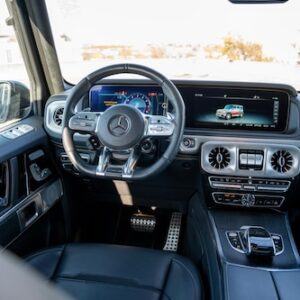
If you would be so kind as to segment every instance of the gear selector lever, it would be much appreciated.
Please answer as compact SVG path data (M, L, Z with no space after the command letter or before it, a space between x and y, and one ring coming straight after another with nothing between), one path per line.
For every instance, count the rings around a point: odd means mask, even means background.
M268 256L270 257L275 255L276 254L276 250L273 238L271 234L263 227L257 226L245 226L241 227L241 238L244 248L246 254L250 256L258 256L256 255L264 256Z

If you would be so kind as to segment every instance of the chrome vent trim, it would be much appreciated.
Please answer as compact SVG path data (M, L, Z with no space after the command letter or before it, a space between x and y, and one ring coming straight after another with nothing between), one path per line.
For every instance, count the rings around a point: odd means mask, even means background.
M53 115L53 119L55 124L60 127L62 126L63 116L64 110L64 106L59 106L61 107L58 107L55 111Z
M293 166L293 157L290 152L289 152L285 150L279 150L274 153L273 154L271 158L271 165L274 170L280 173L285 173L289 171Z
M230 156L230 152L226 149L228 148L222 147L221 146L215 148L210 151L208 159L210 164L213 168L219 169L223 169L227 167L229 164L231 159Z
M201 152L201 165L203 170L210 174L237 176L279 178L291 178L297 176L300 171L300 151L298 147L292 145L274 144L264 144L241 142L223 142L219 141L217 142L207 142L202 145ZM246 169L248 170L239 169L239 150L261 150L264 154L264 161L262 170ZM231 159L227 167L222 169L215 168L210 164L209 157L210 152L217 147L222 147L228 149ZM274 159L273 155L279 151L282 151L292 156L292 160L288 160L289 164L282 173L274 168ZM282 164L285 161L281 161Z
M54 101L50 103L47 107L46 113L45 116L45 123L47 128L53 132L58 134L62 134L62 126L57 124L55 119L55 115L57 111L65 106L65 100L57 100L59 101Z

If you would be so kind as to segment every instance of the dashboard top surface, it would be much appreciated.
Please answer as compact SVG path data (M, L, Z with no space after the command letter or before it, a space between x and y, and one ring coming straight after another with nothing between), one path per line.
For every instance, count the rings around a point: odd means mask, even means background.
M250 94L253 90L265 93L280 93L285 94L288 99L283 101L289 104L284 109L284 113L281 121L287 121L284 127L282 122L279 130L271 130L267 132L267 130L254 130L244 125L238 130L233 130L227 126L214 126L217 124L211 124L196 126L187 122L185 133L191 135L205 136L226 137L249 138L253 139L258 138L265 138L270 139L274 138L285 139L290 138L295 139L299 139L299 100L297 91L292 87L287 85L281 84L233 82L199 81L182 80L174 80L173 82L181 92L187 108L193 101L187 93L199 89L206 89L214 91L224 90L225 89L231 92L241 91ZM164 114L164 110L158 111L153 102L151 94L156 102L160 101L160 105L167 106L159 87L155 85L150 80L128 79L106 79L97 85L114 87L126 93L119 98L128 103L131 102L139 109L145 113ZM57 95L53 95L47 102L47 108L52 102L61 101L60 106L63 106L63 102L67 97L69 90ZM89 94L81 100L79 109L90 106ZM218 109L224 109L227 104L244 105L234 101L232 103L220 104L218 108L212 110L216 113ZM238 116L234 116L230 119L237 124L239 118ZM193 107L187 110L190 117L194 110ZM137 95L141 86L143 88L142 95ZM219 121L224 124L224 118L220 116ZM270 121L268 126L275 124ZM113 92L110 96L116 97ZM269 117L274 115L269 113ZM150 97L150 106L148 99ZM258 125L254 125L258 129ZM256 96L251 94L251 97ZM46 123L46 129L48 124Z

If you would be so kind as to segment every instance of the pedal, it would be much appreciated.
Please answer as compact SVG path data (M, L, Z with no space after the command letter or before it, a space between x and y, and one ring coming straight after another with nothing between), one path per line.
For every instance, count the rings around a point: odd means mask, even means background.
M146 232L151 233L154 231L156 224L156 219L154 215L143 214L141 213L135 213L137 214L133 214L130 219L131 229L138 232Z
M173 212L171 218L170 222L169 227L168 233L165 245L163 249L163 250L167 251L171 251L176 252L178 248L179 240L181 225L182 217L182 213L177 212Z

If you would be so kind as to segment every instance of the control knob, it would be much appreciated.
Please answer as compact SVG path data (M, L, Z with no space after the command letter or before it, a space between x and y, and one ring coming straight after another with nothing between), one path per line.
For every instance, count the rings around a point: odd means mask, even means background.
M186 148L194 148L195 146L195 139L187 137L184 137L183 141L182 142L183 146Z
M241 204L244 206L249 207L254 206L255 202L255 195L251 194L244 194L243 196L242 194L241 200Z

